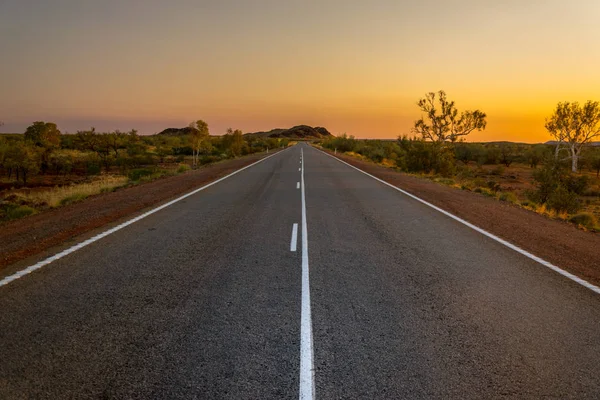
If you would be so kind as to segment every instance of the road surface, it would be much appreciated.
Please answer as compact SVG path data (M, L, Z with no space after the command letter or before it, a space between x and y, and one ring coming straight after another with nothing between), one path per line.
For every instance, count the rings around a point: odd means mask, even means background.
M147 399L363 399L600 398L600 296L491 239L302 143L278 154L55 261L38 270L0 287L0 398Z

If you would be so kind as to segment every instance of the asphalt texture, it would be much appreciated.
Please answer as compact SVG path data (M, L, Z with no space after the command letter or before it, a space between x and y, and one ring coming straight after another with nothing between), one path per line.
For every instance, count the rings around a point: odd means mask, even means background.
M600 297L539 264L302 143L0 288L0 399L297 399L299 395L301 283L301 229L298 233L298 251L289 251L293 223L301 223L300 153L303 148L310 274L310 283L316 399L466 399L521 398L592 399L600 397Z

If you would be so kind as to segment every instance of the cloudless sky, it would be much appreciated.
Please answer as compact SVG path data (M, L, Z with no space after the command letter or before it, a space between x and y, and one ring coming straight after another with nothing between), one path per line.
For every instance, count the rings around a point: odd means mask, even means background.
M196 118L206 120L213 134L222 134L229 126L246 132L304 124L324 126L335 134L346 133L361 137L391 138L410 132L413 121L421 116L415 102L427 92L444 89L460 109L480 109L488 114L488 130L470 135L469 140L548 141L543 122L559 101L600 100L600 1L596 0L302 0L0 0L0 120L5 121L2 132L22 132L33 120L54 120L64 132L93 127L102 130L138 128L141 133L154 133L168 127L183 127Z

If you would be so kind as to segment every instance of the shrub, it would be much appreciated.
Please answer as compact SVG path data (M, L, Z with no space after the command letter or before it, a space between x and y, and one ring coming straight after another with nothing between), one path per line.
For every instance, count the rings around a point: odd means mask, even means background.
M79 194L74 194L64 198L60 200L59 205L63 206L75 203L83 200L87 198L89 196L88 195L81 193L77 193Z
M589 181L588 177L584 175L580 176L576 176L569 174L564 178L565 185L568 191L573 192L579 195L583 195L587 189L589 185Z
M495 197L495 192L492 191L492 190L485 188L481 188L481 192L480 193L488 197Z
M489 180L491 181L486 182L486 186L492 191L494 192L498 192L501 188L500 184L493 180Z
M8 207L6 210L6 219L9 220L17 219L25 217L33 214L37 212L36 211L35 209L26 205L22 205L20 206L16 206Z
M593 214L589 213L580 213L573 216L569 219L569 222L582 226L589 230L595 229L597 225L597 220L595 216Z
M150 175L152 175L155 171L154 169L146 168L141 168L139 169L135 169L130 171L128 175L128 178L132 181L139 181L142 177Z
M486 186L486 181L484 179L480 178L475 178L477 179L474 179L472 183L473 183L474 186Z
M515 194L511 192L503 192L498 195L499 200L508 202L512 203L516 203L519 201L518 200Z
M551 160L541 168L534 171L533 176L536 183L536 190L528 193L530 199L543 204L547 202L549 207L557 211L575 212L580 207L576 196L583 194L587 188L589 183L587 177L583 176L575 176L567 170L558 162Z
M561 212L574 213L578 211L581 206L577 198L576 193L570 191L562 185L552 192L548 198L547 203L548 207L560 213Z
M190 169L189 165L185 164L180 164L177 170L177 173L181 173L185 172Z
M86 171L88 175L96 175L100 174L101 170L101 168L100 164L96 162L91 161L87 163L86 167Z
M451 186L455 184L455 182L453 179L447 178L439 178L435 179L435 182L442 183L440 184Z

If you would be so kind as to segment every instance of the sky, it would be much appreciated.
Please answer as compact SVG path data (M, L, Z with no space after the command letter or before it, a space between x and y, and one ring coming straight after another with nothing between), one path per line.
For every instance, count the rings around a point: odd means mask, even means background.
M334 134L346 133L361 138L391 138L410 133L412 125L422 115L415 103L427 93L444 89L460 110L480 109L489 115L487 130L470 134L469 141L505 140L536 143L550 139L543 124L558 102L600 100L600 0L587 0L269 0L0 0L0 121L4 122L0 132L23 132L28 125L37 120L56 122L64 133L96 127L97 131L138 129L143 134L154 134L168 127L182 127L197 119L206 120L212 134L223 134L228 127L249 132L303 124L326 127Z

